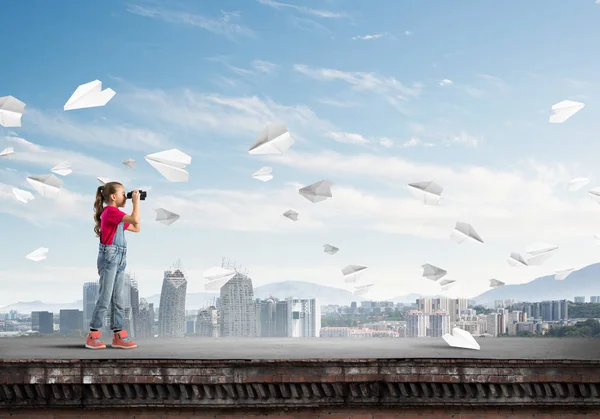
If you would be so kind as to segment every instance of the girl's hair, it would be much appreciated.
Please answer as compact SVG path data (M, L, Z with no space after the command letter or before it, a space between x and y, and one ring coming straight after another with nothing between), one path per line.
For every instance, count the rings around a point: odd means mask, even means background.
M117 188L123 184L116 182L109 182L104 185L98 187L96 194L94 205L94 216L95 224L94 231L97 237L101 237L100 233L101 219L101 215L104 209L103 204L107 202L109 196L117 192Z

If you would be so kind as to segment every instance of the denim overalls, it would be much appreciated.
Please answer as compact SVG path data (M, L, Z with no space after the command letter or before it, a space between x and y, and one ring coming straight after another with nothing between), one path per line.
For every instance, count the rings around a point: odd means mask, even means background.
M99 282L99 296L92 317L90 328L101 330L106 312L110 303L111 313L111 330L119 329L123 329L124 297L123 293L124 285L124 273L126 266L126 261L127 243L125 239L124 224L122 221L118 225L113 240L113 244L109 245L99 244L99 250L97 262L98 273L100 277Z

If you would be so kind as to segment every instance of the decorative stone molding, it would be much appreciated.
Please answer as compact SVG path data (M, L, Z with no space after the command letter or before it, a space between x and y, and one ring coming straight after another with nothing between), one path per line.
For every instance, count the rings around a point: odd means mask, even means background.
M386 407L480 406L485 407L549 406L600 407L600 361L546 361L457 359L281 360L277 361L251 360L151 360L122 359L118 360L0 360L0 408L45 407L153 407L261 408Z

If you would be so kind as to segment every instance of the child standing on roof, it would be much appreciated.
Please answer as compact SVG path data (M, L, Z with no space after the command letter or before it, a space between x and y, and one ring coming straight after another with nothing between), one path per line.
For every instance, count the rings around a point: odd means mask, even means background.
M119 209L125 206L127 199L127 195L122 184L118 182L109 182L97 189L94 207L95 233L100 239L97 267L99 276L99 294L90 325L90 331L87 337L85 347L91 349L103 349L107 346L100 341L101 330L106 313L110 305L111 311L111 328L114 334L111 347L124 349L137 348L136 344L128 338L127 330L123 330L124 296L124 275L126 264L127 243L125 239L125 231L140 232L140 224L139 203L140 195L138 189L132 192L133 211L130 216Z

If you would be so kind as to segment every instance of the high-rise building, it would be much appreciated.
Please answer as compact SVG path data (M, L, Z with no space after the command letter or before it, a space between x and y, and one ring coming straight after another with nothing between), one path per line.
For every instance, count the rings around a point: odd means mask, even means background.
M61 309L59 313L59 330L61 335L70 336L79 336L79 332L83 332L87 333L89 326L82 330L83 322L83 311L75 309Z
M427 324L429 316L421 311L417 310L411 310L406 316L407 325L406 328L406 337L427 337Z
M591 296L590 299L590 303L600 303L600 296Z
M253 337L257 335L256 305L254 298L252 280L245 274L240 273L236 269L236 274L220 288L221 329L221 337Z
M575 296L574 299L574 303L585 303L585 301L586 297L584 296Z
M129 332L132 337L137 337L137 329L139 328L138 324L140 320L139 315L139 291L138 282L135 277L135 275L131 275L129 280L130 286L130 306L131 310L130 317L130 327Z
M202 337L219 337L220 333L220 327L219 323L220 319L220 314L215 305L213 305L204 310L200 310L197 316L196 325L196 335Z
M258 299L256 300L257 316L257 336L264 337L272 337L276 336L276 299L272 297L262 301Z
M42 311L38 311L39 321L39 334L54 334L54 321L52 312Z
M302 299L295 297L286 297L288 320L288 337L320 337L321 317L320 307L317 299Z
M97 281L95 282L88 282L84 283L83 288L83 319L82 330L89 330L92 317L98 298L99 292L99 282Z
M136 329L136 338L151 338L155 335L153 331L154 327L155 312L154 311L153 304L149 304L144 298L141 298L139 305L139 314L138 321L135 325Z
M276 301L275 306L275 337L288 337L288 305L286 301Z
M164 278L161 293L159 309L158 332L159 337L184 337L185 333L185 308L187 284L187 280L181 266L180 261L177 261L173 268L164 272Z
M435 337L440 337L445 334L450 333L450 324L449 315L445 312L441 311L437 311L429 315L430 323L430 336Z

